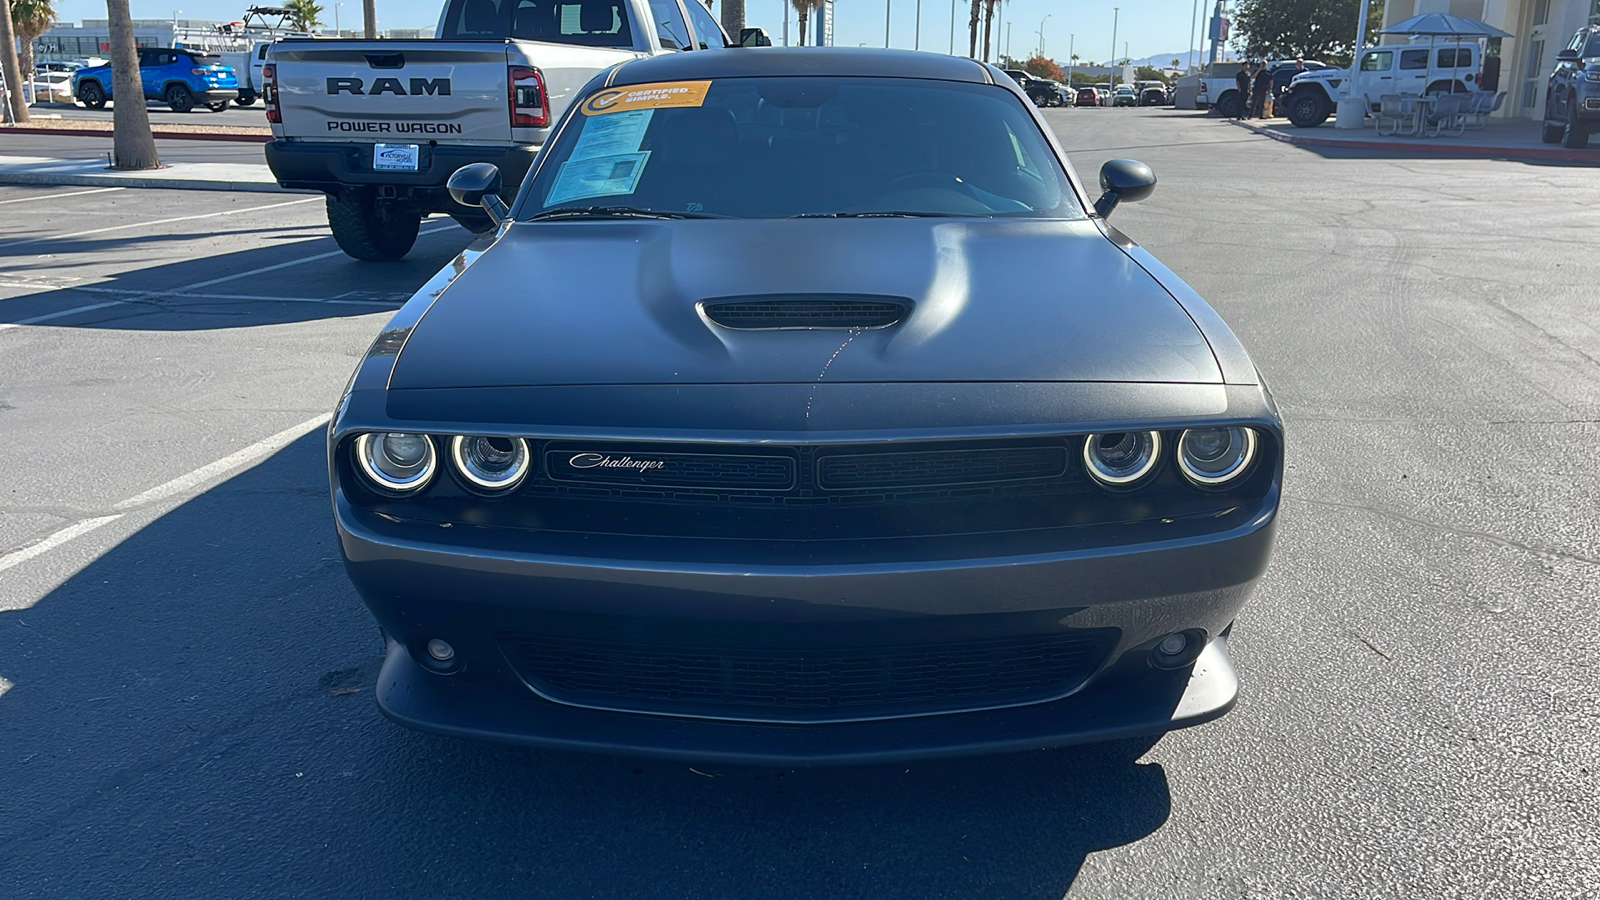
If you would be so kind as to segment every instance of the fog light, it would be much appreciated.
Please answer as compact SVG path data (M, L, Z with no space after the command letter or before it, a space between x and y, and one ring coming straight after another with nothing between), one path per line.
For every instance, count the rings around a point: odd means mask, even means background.
M448 662L454 658L455 652L452 646L444 640L438 639L430 639L427 644L427 652L434 659L440 662Z
M1192 664L1206 647L1206 637L1204 632L1194 629L1169 634L1157 642L1150 652L1150 663L1157 668L1166 669L1178 669Z

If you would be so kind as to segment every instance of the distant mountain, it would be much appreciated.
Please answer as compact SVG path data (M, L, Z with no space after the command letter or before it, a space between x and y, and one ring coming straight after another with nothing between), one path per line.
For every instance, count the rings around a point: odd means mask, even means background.
M1185 68L1190 64L1189 51L1184 50L1132 59L1130 64L1136 66L1148 66L1162 69L1171 67L1172 59L1180 59L1179 68ZM1193 62L1197 63L1205 59L1205 50L1197 49L1194 53ZM1097 58L1096 62L1104 62Z

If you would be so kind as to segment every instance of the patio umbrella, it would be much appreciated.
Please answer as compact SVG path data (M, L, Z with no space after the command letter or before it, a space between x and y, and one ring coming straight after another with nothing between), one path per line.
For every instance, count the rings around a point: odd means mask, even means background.
M1483 22L1443 13L1427 13L1412 17L1383 29L1378 33L1390 35L1410 35L1466 39L1511 37L1511 34Z

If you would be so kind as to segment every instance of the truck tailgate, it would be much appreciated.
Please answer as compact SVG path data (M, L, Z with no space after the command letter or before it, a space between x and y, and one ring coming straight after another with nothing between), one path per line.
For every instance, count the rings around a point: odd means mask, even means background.
M283 138L344 141L352 139L505 143L513 141L508 105L508 46L505 42L441 41L432 40L394 41L280 41L271 50L271 61L276 65Z

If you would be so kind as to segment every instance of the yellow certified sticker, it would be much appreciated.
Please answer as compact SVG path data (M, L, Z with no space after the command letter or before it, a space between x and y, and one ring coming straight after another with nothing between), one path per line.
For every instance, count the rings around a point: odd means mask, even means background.
M591 96L580 108L585 115L598 115L629 110L680 107L698 107L702 105L712 82L708 80L643 84L605 89Z

